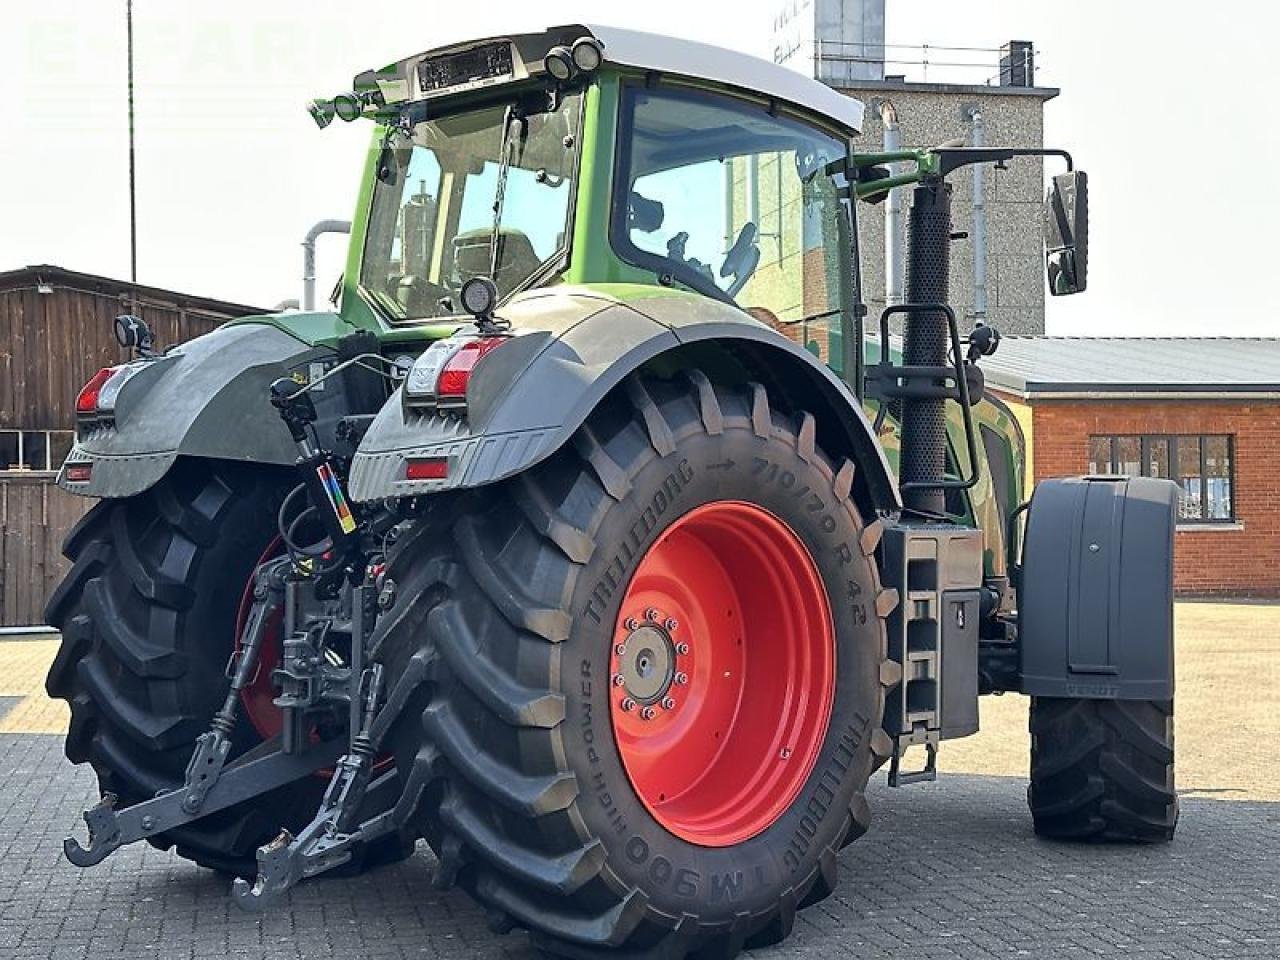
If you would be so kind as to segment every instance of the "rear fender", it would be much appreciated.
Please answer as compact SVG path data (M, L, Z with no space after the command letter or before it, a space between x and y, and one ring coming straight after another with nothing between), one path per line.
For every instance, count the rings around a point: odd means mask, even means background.
M151 361L121 387L113 421L78 425L77 441L57 480L68 492L91 497L129 497L155 485L180 455L291 466L297 455L293 442L269 400L268 385L282 376L307 377L333 363L336 351L328 348L312 348L269 324L241 323L225 326L185 343ZM66 470L75 464L93 464L89 481L69 482ZM321 419L338 398L318 390L313 393Z
M896 482L868 421L845 384L814 356L741 311L702 297L668 295L623 302L580 291L552 290L514 305L507 316L519 336L478 363L468 395L468 416L405 414L398 392L379 413L356 454L351 473L351 495L358 500L411 496L480 486L506 479L541 462L567 443L591 413L629 375L642 369L665 375L692 367L715 367L728 378L762 382L782 405L813 412L818 424L818 441L833 457L850 457L860 468L855 493L869 510L900 508ZM406 480L407 461L420 458L448 458L448 477L441 480Z

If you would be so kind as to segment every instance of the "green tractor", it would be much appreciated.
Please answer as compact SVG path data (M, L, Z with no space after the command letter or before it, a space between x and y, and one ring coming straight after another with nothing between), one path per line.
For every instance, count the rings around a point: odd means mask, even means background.
M398 860L424 838L438 858L437 882L466 888L500 930L526 929L542 949L568 956L724 957L787 937L797 912L834 891L839 851L869 828L868 778L884 764L892 786L935 777L939 742L977 732L979 694L1013 691L1032 696L1031 816L1042 837L1168 841L1176 823L1172 746L1172 483L1142 478L1092 477L1044 481L1023 505L1023 443L1009 412L985 393L978 363L999 341L990 327L961 332L948 300L950 171L1046 153L1067 162L1049 190L1045 245L1053 294L1086 286L1086 180L1061 150L949 149L857 154L862 104L786 69L718 48L642 33L574 25L431 50L356 77L353 92L310 106L318 124L367 118L376 126L335 310L245 318L159 354L135 319L118 318L117 335L138 357L95 376L77 398L78 440L58 483L98 502L67 540L71 571L49 601L48 619L64 636L47 688L72 708L67 757L94 767L103 799L85 814L89 841L66 840L67 858L84 867L139 839L232 875L238 904L263 910L304 877ZM857 260L857 208L910 184L907 300L866 329Z

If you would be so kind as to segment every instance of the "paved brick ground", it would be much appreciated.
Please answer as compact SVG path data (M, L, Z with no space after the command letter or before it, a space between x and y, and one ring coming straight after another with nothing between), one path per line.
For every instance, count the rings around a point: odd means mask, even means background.
M870 793L876 820L870 833L841 855L842 884L836 896L802 913L793 938L757 958L1032 958L1058 960L1103 956L1133 958L1280 958L1280 799L1280 769L1273 750L1280 701L1280 606L1179 605L1178 746L1183 815L1177 839L1168 846L1146 848L1057 845L1035 839L1025 805L1026 701L1018 696L983 701L983 733L943 748L943 780L892 792L878 779ZM426 850L404 864L359 878L306 883L277 912L261 918L241 913L229 900L225 879L142 845L121 850L97 867L79 871L61 858L61 840L72 828L84 832L78 813L97 797L92 775L67 763L60 752L66 712L43 697L40 686L55 645L42 640L0 644L0 942L0 960L177 958L334 958L504 957L532 960L534 953L521 935L495 936L466 895L431 890L433 862Z
M842 884L837 896L801 914L794 938L757 958L944 958L1029 957L1062 960L1101 956L1133 958L1274 958L1280 955L1280 804L1187 798L1178 839L1163 848L1083 847L1047 843L1033 838L1019 779L960 775L892 792L880 783L873 788L874 829L841 856ZM285 906L263 918L243 914L227 899L225 879L143 845L123 849L94 869L78 870L61 859L60 841L95 795L91 775L64 762L58 738L35 735L0 736L0 768L9 774L0 796L0 956L14 960L176 958L302 958L535 957L522 936L495 936L465 895L432 891L429 853L361 878L315 881L294 891Z

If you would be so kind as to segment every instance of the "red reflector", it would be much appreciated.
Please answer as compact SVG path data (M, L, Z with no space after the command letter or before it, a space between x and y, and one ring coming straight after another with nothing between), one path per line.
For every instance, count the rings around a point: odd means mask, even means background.
M436 392L437 398L461 398L465 396L471 373L480 359L488 353L507 341L507 337L486 337L470 341L465 344L447 361L438 378Z
M96 413L101 389L114 373L114 368L102 368L83 386L76 399L76 413L82 415L92 415Z
M406 469L406 480L433 480L446 479L448 475L448 458L429 458L408 461Z
M79 464L71 464L66 467L65 478L68 482L86 482L91 479L92 463L81 463Z

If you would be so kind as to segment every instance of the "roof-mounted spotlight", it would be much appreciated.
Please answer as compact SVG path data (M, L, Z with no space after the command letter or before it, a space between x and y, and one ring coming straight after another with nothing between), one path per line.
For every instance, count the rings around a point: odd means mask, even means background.
M355 93L337 95L333 101L333 109L337 117L345 122L351 122L357 119L362 115L364 107L363 99Z
M557 45L549 50L544 59L544 66L547 72L558 82L568 81L576 71L573 53L569 48L563 45Z
M573 44L571 51L572 60L577 69L586 73L595 71L603 61L603 52L601 44L594 37L582 37Z
M335 115L333 102L321 99L312 99L307 105L308 112L319 128L323 129L331 123Z

